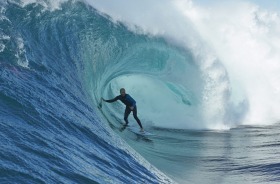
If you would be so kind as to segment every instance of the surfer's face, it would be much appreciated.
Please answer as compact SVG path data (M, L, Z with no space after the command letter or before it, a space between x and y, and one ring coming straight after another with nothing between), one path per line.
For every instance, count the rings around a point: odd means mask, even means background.
M126 92L125 94L125 90L121 90L120 94L123 96L125 96Z

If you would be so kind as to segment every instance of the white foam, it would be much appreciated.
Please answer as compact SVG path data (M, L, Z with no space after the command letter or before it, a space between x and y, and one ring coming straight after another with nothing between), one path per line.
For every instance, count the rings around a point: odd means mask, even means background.
M29 62L26 57L26 52L23 39L20 37L18 37L17 40L17 52L15 56L16 56L18 65L23 66L21 67L29 68Z
M279 91L280 81L280 49L279 43L280 23L280 18L278 13L273 11L263 10L259 7L249 3L240 2L236 3L231 3L230 6L226 3L222 5L216 6L207 11L207 16L195 17L193 21L200 34L213 49L220 60L226 69L230 79L232 91L231 101L236 105L230 111L238 111L239 103L244 103L245 100L248 104L247 111L242 120L241 124L271 124L279 121L280 117L279 107L280 101L280 95Z
M35 4L39 4L45 8L45 10L49 10L52 11L61 9L61 5L66 2L70 0L49 0L45 1L37 0L21 0L21 1L20 5L24 6L28 6L27 5L35 3Z

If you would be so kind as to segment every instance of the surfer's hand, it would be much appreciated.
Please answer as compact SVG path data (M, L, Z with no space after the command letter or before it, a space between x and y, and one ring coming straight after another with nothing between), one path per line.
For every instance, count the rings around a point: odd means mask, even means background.
M100 100L105 101L103 97L100 98L102 99Z
M133 110L134 108L134 106L131 106L130 109Z

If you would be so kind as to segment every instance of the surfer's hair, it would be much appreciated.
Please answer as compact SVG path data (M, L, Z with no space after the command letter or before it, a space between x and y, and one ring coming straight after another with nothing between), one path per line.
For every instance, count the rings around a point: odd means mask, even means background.
M122 88L120 90L120 94L123 90L125 93L125 90L126 89Z

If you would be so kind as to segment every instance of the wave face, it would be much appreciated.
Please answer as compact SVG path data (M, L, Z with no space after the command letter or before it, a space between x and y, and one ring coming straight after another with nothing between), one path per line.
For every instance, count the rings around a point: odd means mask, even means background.
M2 182L13 183L126 183L140 182L149 183L170 183L171 181L159 171L153 167L115 135L100 116L87 90L89 81L84 81L85 71L89 67L85 61L83 41L93 40L89 43L96 44L94 48L99 50L100 45L110 51L110 45L106 40L112 33L108 32L108 27L114 29L114 25L104 17L99 15L96 11L81 3L68 2L61 5L60 9L49 9L48 5L33 3L22 3L7 1L1 3L0 35L1 39L0 62L1 83L0 88L0 128L1 146L0 151L0 177ZM91 78L96 81L100 75L92 69ZM100 61L97 56L96 60L88 58L91 62ZM90 51L97 54L102 52L92 50Z
M279 15L274 12L264 11L255 5L247 3L220 4L214 5L210 8L195 5L190 1L129 1L121 0L115 4L105 1L86 0L82 1L52 0L47 1L25 0L0 1L0 136L1 140L0 157L0 177L3 182L45 183L171 183L175 181L181 183L207 183L210 179L214 183L225 181L229 183L242 183L244 178L250 181L279 181L277 169L279 165L271 156L273 150L278 150L279 141L275 130L279 129L280 80L279 47ZM137 101L138 113L145 128L158 135L152 139L135 137L131 132L119 128L123 118L123 105L119 103L103 105L102 110L97 108L101 97L109 99L117 95L121 87L126 88L127 92ZM266 128L258 127L249 128L242 125L274 125ZM265 154L267 160L263 164L263 158L259 151ZM128 11L122 11L124 3ZM224 16L231 12L229 17Z

